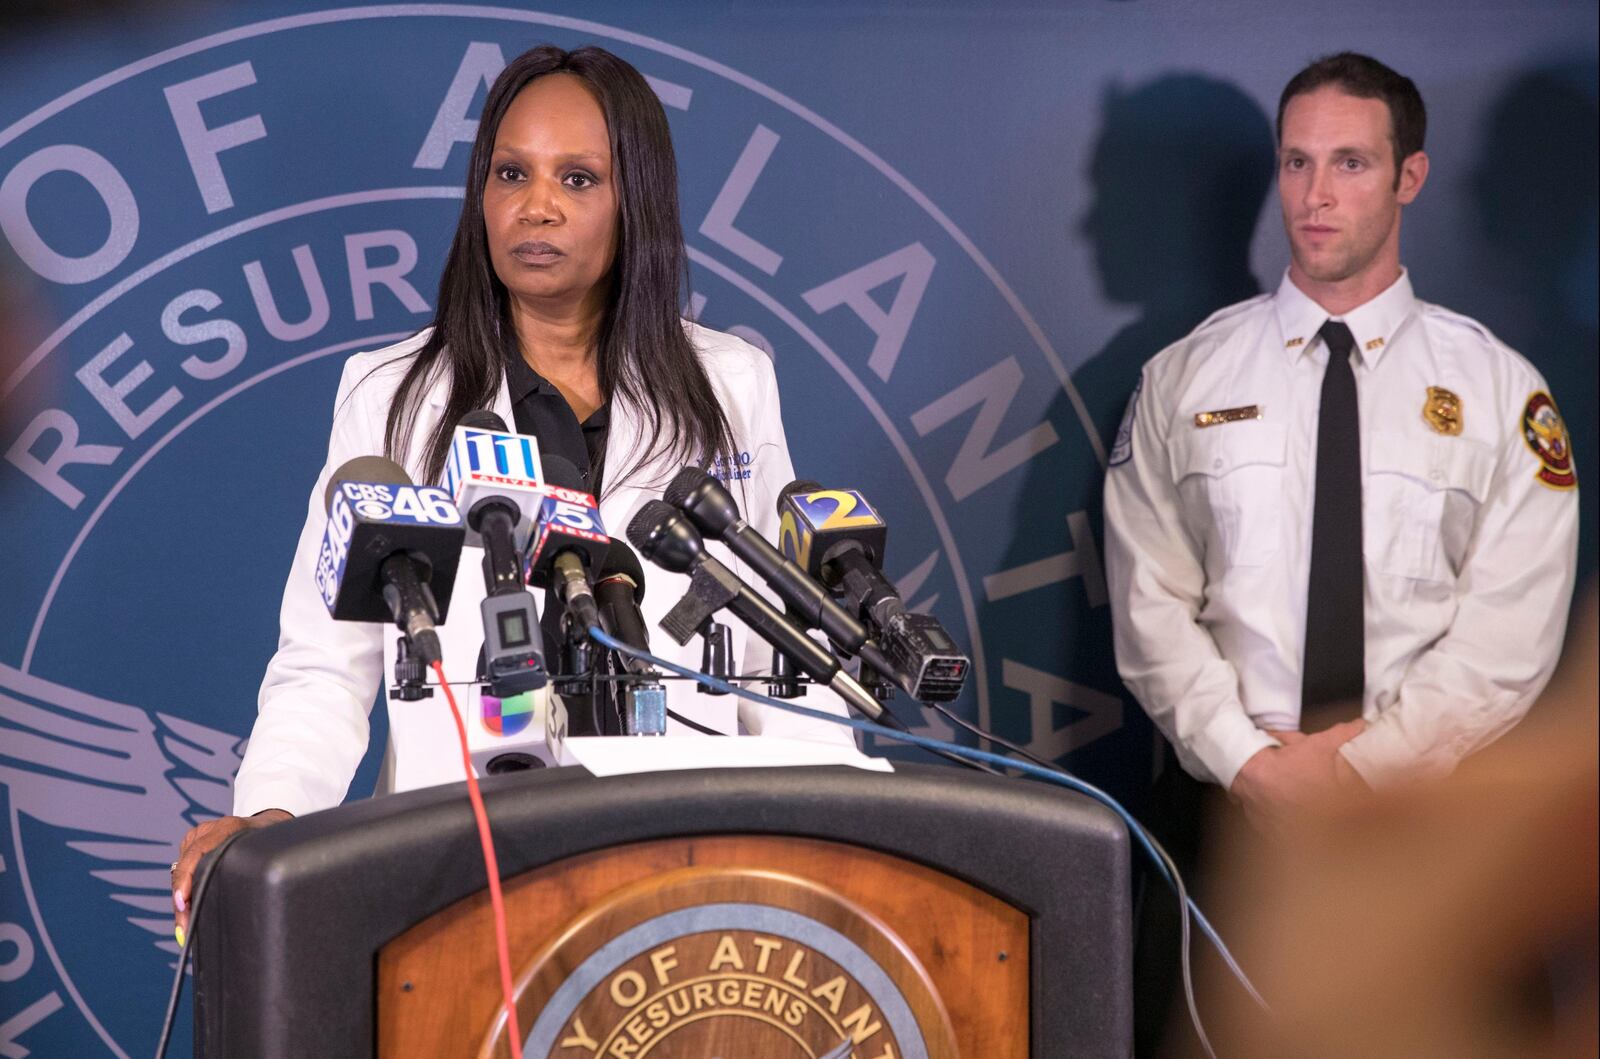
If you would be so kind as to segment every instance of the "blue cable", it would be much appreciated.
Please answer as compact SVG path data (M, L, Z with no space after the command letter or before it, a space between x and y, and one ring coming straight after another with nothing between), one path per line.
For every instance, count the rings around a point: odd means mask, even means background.
M609 649L647 662L660 668L697 681L723 693L731 693L755 702L799 715L826 721L929 750L942 750L972 760L1019 770L1025 774L1075 790L1111 809L1122 821L1155 865L1164 881L1183 898L1190 913L1230 970L1255 1002L1264 1010L1268 1010L1265 1002L1193 899L1181 890L1141 824L1108 793L1063 771L1048 769L1008 756L897 730L875 723L837 715L784 701L743 688L661 658L613 638L598 626L591 626L589 632L594 640Z

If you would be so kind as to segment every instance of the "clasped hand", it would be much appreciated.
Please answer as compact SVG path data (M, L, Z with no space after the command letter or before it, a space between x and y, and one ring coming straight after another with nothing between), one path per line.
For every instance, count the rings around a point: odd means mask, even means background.
M1296 731L1272 732L1282 745L1263 749L1248 759L1237 775L1228 793L1241 804L1252 826L1268 836L1281 833L1307 812L1321 809L1338 800L1367 789L1364 781L1339 751L1342 746L1365 730L1366 721L1357 719L1310 735Z

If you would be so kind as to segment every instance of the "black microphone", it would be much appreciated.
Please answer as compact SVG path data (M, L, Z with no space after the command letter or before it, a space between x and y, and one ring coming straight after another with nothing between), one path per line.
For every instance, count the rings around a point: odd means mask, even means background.
M489 684L492 695L504 699L545 686L548 676L533 595L524 587L518 531L528 525L524 505L538 503L537 482L523 476L535 473L522 459L514 468L508 460L502 474L499 462L507 453L482 432L517 438L495 412L484 410L467 413L457 424L449 461L458 505L463 508L469 532L466 544L482 544L485 597L479 607L485 636L478 675ZM493 467L486 464L485 456L497 457ZM520 454L521 444L511 446ZM481 466L471 466L475 457Z
M706 538L722 540L735 554L752 566L787 605L789 617L806 628L821 629L836 649L846 654L858 655L872 668L894 677L894 666L870 636L862 622L835 602L821 584L778 550L742 518L735 499L717 479L698 467L690 466L682 469L665 490L665 499L684 512ZM794 698L804 693L804 686L796 682L789 658L777 650L768 689L775 697Z
M612 637L641 650L649 652L649 633L640 605L644 597L645 579L639 559L625 542L613 539L595 583L594 594L599 607L601 625ZM618 663L631 677L640 678L624 682L616 691L621 711L623 732L629 735L664 735L668 712L665 686L659 680L660 674L649 663L622 652L613 652Z
M731 493L714 477L696 466L687 466L675 476L664 493L665 500L682 511L706 538L723 541L734 554L751 566L808 627L820 629L839 650L857 655L869 636L864 624L830 598L825 588L784 555L743 519Z
M599 611L592 591L592 573L600 569L610 546L593 497L581 489L581 475L571 461L552 455L544 461L546 495L535 522L527 560L527 581L536 587L552 589L568 610L570 637L585 638L589 627L599 622Z
M601 626L610 635L637 649L649 651L649 632L640 606L645 594L645 577L638 557L625 541L612 539L602 569L595 579L594 594L599 609ZM619 662L628 672L640 675L656 672L646 661L619 654Z
M394 623L404 632L413 655L432 665L443 657L436 627L446 618L465 529L458 509L443 489L415 486L402 466L384 457L366 456L349 460L331 475L324 497L329 519L318 557L316 579L325 604L335 620Z
M691 590L660 624L680 644L686 643L719 609L728 608L766 641L793 658L799 667L814 679L834 689L850 705L873 720L888 724L893 717L839 666L837 659L788 621L781 613L716 559L707 554L700 532L676 507L662 500L648 501L629 525L627 537L645 558L671 571L691 574Z
M895 586L881 572L887 533L886 525L859 491L822 489L816 482L798 480L785 487L778 498L782 550L810 575L819 579L853 613L861 615L883 647L888 669L873 660L874 667L895 679L912 698L928 702L949 702L960 696L971 663L935 617L908 611Z

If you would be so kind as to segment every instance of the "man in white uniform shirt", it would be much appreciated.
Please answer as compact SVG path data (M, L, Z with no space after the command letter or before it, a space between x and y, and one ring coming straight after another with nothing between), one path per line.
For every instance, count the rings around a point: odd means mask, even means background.
M1477 322L1416 299L1398 252L1402 208L1416 199L1428 175L1419 98L1411 83L1370 58L1345 54L1315 63L1289 84L1280 107L1278 187L1293 260L1277 292L1224 309L1147 364L1113 453L1106 486L1107 548L1119 670L1194 777L1226 787L1257 821L1284 820L1314 789L1340 783L1382 787L1414 776L1440 774L1514 725L1548 679L1560 648L1575 573L1576 479L1564 425L1539 373ZM1330 664L1309 657L1332 645L1362 678L1352 686L1345 671L1322 685L1350 689L1350 719L1320 733L1304 721L1324 707L1301 682ZM1328 493L1318 451L1354 453L1355 491ZM1319 584L1312 569L1325 535L1354 534L1360 550L1335 541L1336 585ZM1320 613L1347 607L1353 598L1359 620L1317 641ZM1356 401L1338 420L1326 416L1336 370ZM1321 494L1338 503L1317 511Z
M1289 82L1279 104L1278 188L1292 261L1278 291L1221 310L1146 365L1113 449L1106 484L1106 551L1119 671L1194 779L1221 787L1264 832L1293 825L1298 808L1340 788L1382 787L1443 772L1515 726L1551 675L1561 645L1574 580L1578 511L1575 473L1565 427L1538 371L1472 319L1417 300L1400 257L1400 217L1428 179L1423 102L1412 82L1368 57L1346 53L1315 62Z

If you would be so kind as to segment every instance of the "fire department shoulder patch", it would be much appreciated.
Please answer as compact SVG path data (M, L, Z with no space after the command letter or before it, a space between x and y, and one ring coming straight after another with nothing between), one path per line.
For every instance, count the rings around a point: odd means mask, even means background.
M1564 490L1575 488L1577 481L1572 459L1570 437L1566 426L1551 396L1542 390L1530 396L1523 412L1521 427L1523 438L1540 463L1536 476L1540 482L1553 489Z

